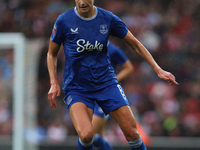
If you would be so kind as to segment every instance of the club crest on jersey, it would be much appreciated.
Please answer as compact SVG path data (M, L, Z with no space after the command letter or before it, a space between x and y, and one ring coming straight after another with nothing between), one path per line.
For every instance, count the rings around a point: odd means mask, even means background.
M100 31L99 29L100 33L105 34L108 32L108 29L106 24L102 24L104 25L100 25Z
M77 27L74 31L71 27L71 30L72 34L78 34L78 29Z

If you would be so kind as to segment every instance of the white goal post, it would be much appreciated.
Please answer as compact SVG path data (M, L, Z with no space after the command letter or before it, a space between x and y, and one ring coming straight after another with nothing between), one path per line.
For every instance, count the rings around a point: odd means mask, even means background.
M32 142L25 140L25 131L26 129L30 129L35 127L37 123L36 123L35 104L36 106L35 93L36 78L37 72L33 73L36 69L37 63L33 63L32 62L35 61L35 60L38 50L34 50L36 49L30 50L33 48L39 49L38 48L37 44L31 44L34 43L26 39L22 33L0 33L0 50L12 48L14 52L13 53L13 128L12 143L12 150L24 150L28 148L30 150L37 150L37 143ZM24 82L28 80L28 83ZM35 47L32 45L36 45ZM34 65L30 65L31 63ZM31 89L30 91L30 87L31 85ZM28 59L29 61L26 60Z
M25 39L23 35L24 34L16 33L1 33L0 36L0 47L5 48L13 48L14 50L14 61L13 66L14 64L13 71L14 75L13 82L13 120L13 140L12 149L15 150L23 150L24 141L23 134L24 127L23 124L23 118L24 120L23 114L24 94L24 51Z

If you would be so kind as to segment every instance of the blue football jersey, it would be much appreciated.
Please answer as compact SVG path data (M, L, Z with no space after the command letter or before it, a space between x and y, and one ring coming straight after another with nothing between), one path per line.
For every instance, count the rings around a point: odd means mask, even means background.
M98 7L95 7L96 11L95 15L90 18L85 18L79 15L77 11L76 6L60 15L55 22L53 31L51 37L52 37L52 41L58 44L63 44L65 55L65 63L63 83L63 90L74 90L91 91L101 89L109 85L113 84L118 83L116 77L113 67L111 65L109 58L107 54L107 45L110 34L111 35L121 38L125 37L128 31L126 26L117 16L110 12Z
M127 61L128 59L127 57L121 49L117 46L110 42L109 41L107 46L108 52L108 56L109 54L111 64L115 71L117 65L119 65L117 64L121 65Z

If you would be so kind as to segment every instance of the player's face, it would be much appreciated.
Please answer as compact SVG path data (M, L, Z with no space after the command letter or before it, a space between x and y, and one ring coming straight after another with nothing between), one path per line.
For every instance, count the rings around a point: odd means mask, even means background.
M85 17L92 17L94 12L93 3L94 5L94 0L75 0L76 5L78 13L82 16Z

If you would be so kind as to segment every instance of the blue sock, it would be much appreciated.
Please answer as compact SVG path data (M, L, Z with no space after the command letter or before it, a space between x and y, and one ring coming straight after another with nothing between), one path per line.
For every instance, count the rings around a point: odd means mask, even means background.
M141 136L138 140L134 141L129 141L128 143L131 149L132 150L147 150L147 149L144 143L141 138Z
M93 142L95 147L100 148L100 150L113 150L113 149L109 142L104 138L100 135L99 134L95 134L94 137L94 142Z
M87 144L82 142L79 137L78 142L78 150L93 150L93 141Z

